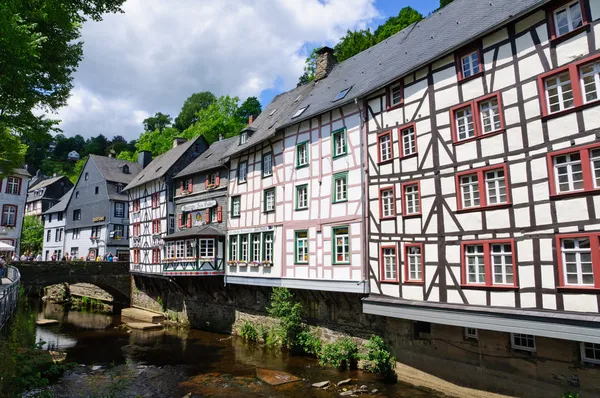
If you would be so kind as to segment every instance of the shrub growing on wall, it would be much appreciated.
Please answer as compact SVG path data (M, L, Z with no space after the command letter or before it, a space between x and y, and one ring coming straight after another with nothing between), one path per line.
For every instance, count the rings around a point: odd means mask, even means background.
M323 366L329 366L342 369L349 368L356 368L359 357L358 347L356 343L348 337L344 337L335 341L335 342L324 345L319 354L319 363Z
M398 378L395 372L396 361L394 356L389 351L385 343L381 337L374 335L372 335L369 341L364 346L365 352L360 357L364 362L364 369L377 375L389 381L394 381Z

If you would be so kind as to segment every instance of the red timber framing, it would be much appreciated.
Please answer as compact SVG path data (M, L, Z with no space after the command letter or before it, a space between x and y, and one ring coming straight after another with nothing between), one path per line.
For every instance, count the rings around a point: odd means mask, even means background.
M557 44L589 28L588 10L586 6L587 2L583 0L563 0L561 1L551 2L546 9L546 14L549 38L550 37L553 44ZM559 34L557 31L556 12L566 7L573 5L573 4L578 3L580 8L582 20L581 26L571 29L567 33Z
M565 289L584 290L596 290L600 291L600 232L590 232L586 233L560 234L556 236L556 244L559 288ZM568 248L562 246L565 241L573 242L572 246ZM590 265L586 257L587 257L589 252ZM571 274L569 279L567 273ZM582 274L587 274L585 278Z
M466 46L460 50L455 53L455 59L457 78L459 83L465 82L476 78L483 75L484 73L482 58L481 43L477 43ZM462 60L463 58L473 53L477 53L478 65L478 72L466 77L463 75Z
M455 175L457 211L480 211L484 209L511 206L510 181L507 164L502 164L489 166L481 168L473 169L460 172ZM505 202L500 202L495 204L489 203L489 192L487 182L487 174L493 171L503 171L505 193L506 197ZM472 176L476 176L479 198L479 205L465 206L463 191L463 184L460 178L467 176Z
M404 243L404 278L403 280L404 284L423 284L425 280L425 267L423 243ZM413 273L411 269L411 265L415 265L416 269L414 270L415 275L413 278ZM414 261L418 260L418 262Z
M501 96L500 92L495 92L455 106L450 109L450 119L453 144L460 144L487 137L505 132L505 122ZM485 133L481 111L481 104L495 99L497 101L498 115L500 124L500 128L493 128L494 121L491 120L493 130ZM473 124L474 136L462 139L460 139L458 129L456 117L457 112L466 109L470 109Z
M551 196L558 197L582 194L588 192L600 190L600 184L596 185L595 181L600 177L600 169L594 170L590 155L593 150L600 149L600 143L596 143L586 145L573 147L548 153L547 158L550 192ZM558 157L575 154L580 156L577 163L581 166L582 183L583 187L580 189L570 189L564 192L560 192L557 186L558 179L555 162ZM570 180L573 174L571 172ZM596 162L600 162L599 158Z
M516 247L513 238L509 239L501 239L481 240L465 241L461 242L460 250L461 260L461 284L463 287L481 287L497 289L514 289L519 287L518 280ZM481 257L483 255L484 277L484 281L469 281L469 266L467 256L470 254ZM510 252L502 251L501 254L494 253L494 257L502 257L501 264L492 264L492 246L499 246L503 248L505 246L510 246ZM495 277L497 273L495 268L500 268L502 279L507 279L509 274L512 276L512 283L506 281L496 282ZM469 247L483 248L483 252L477 251L474 253L469 253ZM477 263L472 271L479 275L478 265L481 263ZM511 261L505 262L508 257ZM508 266L512 272L510 274Z
M380 246L380 255L379 259L380 267L381 283L397 283L400 281L398 255L399 257L398 249L396 244L385 244ZM395 274L393 278L388 278L386 270L386 257L390 258L388 257L393 250L394 269L393 270Z

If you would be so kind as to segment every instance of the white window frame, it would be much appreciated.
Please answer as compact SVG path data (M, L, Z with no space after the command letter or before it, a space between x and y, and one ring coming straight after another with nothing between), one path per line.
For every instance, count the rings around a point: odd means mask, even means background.
M594 279L599 276L594 275L594 272L592 256L592 248L595 243L588 237L583 237L579 238L561 238L560 240L564 282L565 286L594 286ZM568 278L567 254L575 254L575 263L577 279L577 283L569 283ZM583 266L584 263L581 258L582 254L588 254L590 258L589 266L591 267L592 283L583 283L583 275L584 277ZM574 241L574 248L565 248L564 241ZM581 248L581 241L585 241L587 239L589 248ZM589 275L591 273L586 272L585 275ZM598 239L594 237L593 239Z
M272 153L264 153L262 159L262 169L263 177L271 176L273 173L273 157Z
M296 198L297 202L296 209L298 210L307 209L308 207L308 186L306 183L305 185L301 185L296 187Z
M421 246L411 245L405 247L408 265L408 275L406 275L407 281L423 281L423 272L422 251Z
M300 264L307 264L308 262L309 251L308 242L308 231L295 231L295 263ZM306 236L300 237L300 234L306 234Z
M18 195L19 193L19 185L20 179L16 177L8 177L7 180L7 185L6 192L7 194L11 194Z
M199 239L198 242L198 249L199 257L210 258L214 258L215 256L215 240L211 238L209 239Z
M466 327L464 329L464 335L466 339L471 339L478 340L478 332L476 328L472 328Z
M4 209L2 216L2 225L7 226L16 226L17 208L17 206L11 205L6 205L5 204Z
M547 110L548 114L559 112L563 110L573 108L575 104L573 93L573 88L569 72L568 71L548 77L544 80L545 94L547 105ZM555 110L552 110L551 96L549 90L551 89L556 89L556 95L553 95L552 98L556 97L557 101L554 105L558 104L559 109ZM549 81L554 79L557 81L550 86ZM570 93L570 99L565 99L565 94ZM567 86L571 86L569 90L563 88ZM570 102L569 106L566 105Z
M80 229L78 228L74 228L72 231L72 239L75 240L79 239L80 237Z
M594 148L589 150L590 163L590 167L592 172L593 186L596 188L600 188L600 148ZM594 151L596 153L594 156Z
M118 218L124 218L125 216L125 204L121 202L115 202L115 217ZM119 210L120 208L120 212Z
M589 64L583 65L579 68L581 89L582 89L583 102L586 103L592 102L598 100L600 91L600 62L595 62ZM592 81L586 84L585 79L591 77ZM592 67L590 71L584 73L583 69ZM588 99L588 95L594 94L594 98ZM587 88L591 88L588 93Z
M456 128L456 137L457 141L461 141L465 140L470 139L476 136L475 126L473 118L473 111L472 106L467 106L454 111L454 121Z
M403 156L409 156L416 153L416 137L414 125L401 130L401 135L403 143Z
M335 131L333 133L333 138L334 142L333 149L334 150L333 157L337 157L341 156L346 155L348 150L347 147L348 144L346 135L347 133L345 129L341 130Z
M241 196L237 196L232 198L232 217L239 217L241 213Z
M333 264L343 264L350 263L351 250L350 243L350 227L332 227L332 235L334 240L333 245ZM342 229L346 229L348 231L345 233L339 233L337 232ZM338 254L342 254L343 258L342 260L338 260ZM338 239L342 239L343 243L340 245L338 245Z
M382 254L384 265L385 280L397 280L397 264L396 251L396 247L382 247Z
M419 186L415 183L416 184L408 184L404 186L404 197L405 203L406 215L412 215L420 213L419 190Z
M567 4L554 10L553 14L555 33L557 37L567 34L576 29L584 25L584 11L581 7L579 0L575 0ZM563 11L567 12L566 13L567 21L567 25L568 31L560 34L560 28L558 24L558 13ZM573 18L571 14L572 6L577 4L579 11L581 21L579 26L575 26Z
M176 241L175 246L175 257L180 258L186 257L185 256L185 241L181 240L182 241Z
M534 335L523 334L517 333L510 333L511 347L516 350L520 350L532 352L536 352L536 340ZM519 344L516 340L517 338L522 339L533 342L533 347L526 345Z
M395 207L395 203L394 192L393 188L388 188L381 191L381 199L382 217L394 217L396 214Z
M463 55L460 59L462 74L462 79L468 78L479 73L480 71L480 64L481 60L480 59L479 52L476 50L469 53L470 54Z
M487 199L487 205L493 205L504 204L508 202L507 190L506 175L504 168L490 170L484 172L485 183ZM504 190L504 193L501 191Z
M261 235L260 233L256 233L251 235L251 241L252 249L251 254L252 252L252 257L251 261L254 262L260 262L261 260Z
M185 243L185 256L189 258L196 257L196 252L194 244L195 244L193 240L186 240Z
M402 87L401 83L393 84L390 88L390 106L393 107L402 103Z
M247 234L244 234L240 235L240 261L244 262L248 262L249 260L249 238Z
M340 175L334 176L334 203L345 201L347 201L348 197L348 191L347 174Z
M263 233L263 259L264 261L272 263L273 261L274 238L274 234L272 233Z
M482 130L482 134L487 134L495 132L502 128L500 113L499 103L497 98L493 97L478 103L480 113L480 117Z
M234 261L238 260L239 255L238 244L238 235L233 235L229 237L230 241L230 261Z
M595 364L599 364L600 366L600 344L594 343L587 343L581 342L580 344L581 358L582 362L590 363ZM596 357L596 353L594 353L595 358L591 358L586 355L586 345L590 345L592 350L598 352Z
M473 208L481 206L481 194L479 190L479 177L477 173L472 173L474 174L462 175L459 178L462 208ZM465 198L468 194L469 199Z
M574 152L566 154L553 156L552 160L554 169L554 176L556 185L557 193L584 191L584 181L583 170L580 152ZM567 177L568 190L561 190L561 184L559 179L561 175L566 175ZM563 163L558 163L558 159L564 157L566 161ZM575 186L576 183L581 183L581 188L576 190ZM574 165L579 165L579 171L573 171ZM566 173L560 173L558 168L565 168ZM575 174L579 174L582 178L575 181ZM580 158L577 160L572 160L573 155L574 155Z
M380 162L384 162L388 161L392 159L392 140L391 133L387 133L380 136L379 139Z
M248 165L247 161L244 161L239 163L238 177L238 183L245 183L247 180L247 175Z
M483 285L486 283L485 278L485 244L467 244L464 249L465 263L465 270L468 284ZM470 269L471 264L469 262L470 257L477 261L473 261L473 273ZM471 254L468 249L471 247L475 248ZM475 281L471 281L471 276L475 277Z
M210 222L213 223L218 223L218 209L215 207L214 207L210 209Z
M309 143L308 141L297 145L296 153L297 159L296 167L301 167L308 166L309 160L309 152L308 154L309 149L308 148Z
M270 189L266 190L264 195L265 201L265 212L271 212L275 211L275 189Z
M502 242L500 243L491 243L490 248L492 280L492 285L515 285L514 264L514 250L511 244L507 242ZM495 272L497 267L499 267L500 271L499 273ZM495 280L498 275L500 277L500 281ZM509 247L509 251L506 251L506 247ZM499 263L495 261L499 259ZM509 277L512 279L509 282Z

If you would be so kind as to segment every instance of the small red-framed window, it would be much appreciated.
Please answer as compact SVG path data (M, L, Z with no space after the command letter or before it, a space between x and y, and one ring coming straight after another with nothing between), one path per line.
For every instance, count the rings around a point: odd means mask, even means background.
M154 234L162 233L161 232L161 221L159 220L153 220L152 223L152 229Z
M547 10L547 17L551 40L555 40L561 38L566 38L578 33L585 29L588 24L587 11L584 0L564 0L554 4L549 8Z
M392 219L396 219L396 203L395 186L387 186L379 189L379 216L380 220Z
M140 262L140 250L138 249L133 249L133 261L136 265L137 264Z
M513 239L498 239L494 240L485 240L467 241L461 242L461 284L464 286L481 286L493 288L514 288L518 287L518 277L516 263L517 254L515 250L516 248Z
M402 198L402 214L405 218L409 217L422 216L422 209L420 189L420 181L411 181L409 182L405 182L401 184Z
M412 123L398 128L400 157L401 158L405 158L417 155L418 151L417 141L416 124Z
M466 81L481 75L484 71L483 66L481 49L479 45L463 49L455 54L455 59L458 82Z
M454 143L458 144L504 132L505 128L505 122L503 113L502 98L500 92L496 92L491 94L480 97L466 103L460 104L451 108L450 113L452 138Z
M393 140L391 131L388 131L381 133L377 136L378 156L378 163L381 164L392 161L394 156L393 153Z
M557 259L558 266L559 286L564 288L585 289L600 289L600 232L590 233L562 234L556 236Z
M153 248L152 251L152 262L155 264L160 263L160 249L158 248Z
M8 194L20 195L22 180L21 178L12 176L8 176L7 179L6 188L5 192Z
M140 201L139 199L135 199L133 202L132 208L133 212L139 212L140 210Z
M387 87L386 92L386 109L389 110L402 106L404 103L404 90L403 86L402 81L398 81L394 83Z
M380 245L380 282L389 282L396 283L399 281L398 268L398 253L396 244L390 244L386 245Z
M404 243L404 283L411 283L422 284L424 281L424 274L425 270L424 263L424 251L422 243Z
M547 157L548 170L550 190L551 195L570 195L593 191L600 189L600 143L593 144L565 149L549 153Z
M158 208L159 206L159 193L157 192L152 195L152 208Z
M490 208L500 206L506 206L511 204L510 185L507 164L502 164L460 172L455 175L457 202L457 208L459 211L466 210L478 210L484 208Z
M7 205L2 205L2 209L1 220L0 225L5 226L12 227L16 226L16 222L18 213L18 206L14 205Z

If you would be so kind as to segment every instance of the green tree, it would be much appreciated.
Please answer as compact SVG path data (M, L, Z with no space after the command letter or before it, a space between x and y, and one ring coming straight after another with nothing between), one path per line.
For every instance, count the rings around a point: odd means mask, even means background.
M172 127L167 127L162 132L157 129L153 131L149 131L142 134L139 138L135 146L136 148L136 153L133 157L137 156L137 152L144 151L150 151L154 157L166 152L171 149L174 138L182 135L178 130Z
M84 156L84 157L77 161L71 173L67 174L66 174L72 183L75 184L88 159L88 156Z
M174 127L182 132L199 120L196 115L199 110L205 109L210 105L216 101L215 95L210 92L206 91L205 92L195 93L186 99L179 114L174 121ZM153 130L146 130L148 131L154 131Z
M198 121L183 132L183 136L189 139L202 136L210 143L216 142L221 134L225 138L231 137L237 135L244 127L246 123L241 122L238 117L238 104L239 100L237 97L221 96L215 102L205 109L200 110L197 114Z
M255 118L262 112L262 107L259 101L256 97L248 97L244 103L239 107L237 111L237 115L241 123L247 124L251 115Z
M25 155L27 150L27 146L21 143L19 137L9 131L9 129L0 125L0 178L5 178L13 169L21 167L24 163Z
M379 26L374 32L375 42L378 43L399 32L414 23L421 21L424 17L417 11L410 7L405 7L400 10L398 15L387 19L385 23Z
M339 43L334 48L334 53L338 61L341 62L367 49L376 43L373 33L368 28L367 30L353 31L348 30L345 36L341 38Z
M24 216L23 227L21 239L21 250L24 252L32 252L36 254L41 253L43 242L44 226L42 222L38 216Z
M56 122L34 113L34 108L47 112L54 112L66 104L72 87L72 75L83 58L83 44L80 40L83 23L89 19L99 21L105 13L120 12L124 0L1 0L0 8L0 129L8 128L9 133L15 133L26 137L22 142L30 147L30 151L34 150L39 152L40 147L32 149L30 143L39 135L45 140L44 134L56 127ZM35 162L40 165L43 158L38 157Z
M161 133L165 128L170 126L172 122L172 119L170 115L161 113L162 112L158 112L153 116L149 117L144 120L143 123L145 131L152 131L159 130Z
M124 150L117 154L116 158L122 160L133 162L137 162L137 157L136 152L128 150Z
M444 7L452 2L454 0L440 0L440 8Z
M84 150L84 154L92 154L99 155L103 156L107 154L107 151L109 146L109 142L107 138L102 134L98 135L98 136L90 138L86 143Z
M317 47L312 50L310 55L306 58L305 62L304 71L303 75L300 77L297 86L300 86L314 80L315 76L316 68L316 64L317 52L323 47Z

